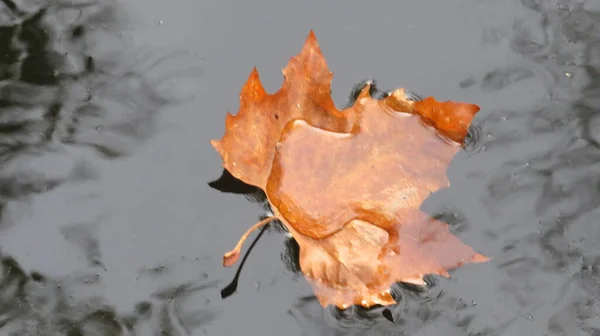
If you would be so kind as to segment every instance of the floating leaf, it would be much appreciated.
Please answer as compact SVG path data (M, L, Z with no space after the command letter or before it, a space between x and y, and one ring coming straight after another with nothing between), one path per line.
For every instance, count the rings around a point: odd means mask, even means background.
M210 141L222 157L224 166L233 176L248 184L264 190L277 218L285 225L300 246L300 265L303 273L323 306L330 304L343 308L355 304L369 307L376 304L387 305L395 303L390 293L390 286L397 282L424 284L423 276L427 274L449 275L448 271L468 262L483 262L489 258L475 252L451 233L447 224L434 219L419 210L420 205L433 192L450 184L445 173L453 157L461 148L473 117L480 110L477 105L447 101L439 102L431 97L418 101L409 100L403 89L397 89L381 100L374 99L369 95L370 85L365 86L353 106L339 111L333 103L330 90L332 77L312 30L300 54L292 58L283 71L284 82L280 90L269 95L260 83L258 72L254 69L240 95L240 109L235 116L227 114L225 134L222 139ZM267 223L269 219L256 223L240 240L235 249L224 255L224 266L236 263L243 242L251 231Z

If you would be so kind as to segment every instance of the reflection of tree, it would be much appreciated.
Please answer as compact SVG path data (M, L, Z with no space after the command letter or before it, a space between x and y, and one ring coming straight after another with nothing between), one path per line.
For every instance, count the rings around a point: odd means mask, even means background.
M511 127L509 132L495 135L486 145L489 150L529 143L533 144L532 149L521 156L517 151L490 184L490 202L502 202L522 194L536 194L536 215L541 217L542 243L544 248L553 255L550 262L560 267L581 256L576 242L570 242L567 248L559 237L568 239L570 225L576 225L575 232L581 227L581 219L596 211L600 197L600 176L597 165L600 154L597 138L598 100L600 96L599 68L600 22L597 14L586 11L583 4L561 1L557 4L552 1L546 2L524 1L524 5L543 14L536 27L530 22L518 22L515 26L518 34L513 38L512 49L535 63L547 73L549 98L529 113L505 111L497 115L518 127ZM543 31L543 39L530 38L535 29Z
M27 274L12 257L0 256L0 329L3 335L38 335L42 336L71 335L190 335L198 328L211 321L216 315L215 311L204 308L198 308L198 302L204 302L202 290L210 288L214 290L215 282L203 279L171 288L158 291L147 301L139 302L130 314L119 314L101 295L101 283L97 274L83 274L71 276L64 279L53 279L35 272Z
M46 192L68 181L86 179L94 176L93 159L110 159L127 155L139 144L153 135L155 117L166 105L177 103L180 99L166 94L159 86L174 77L169 75L153 80L150 73L179 54L162 56L154 54L138 55L126 47L118 35L121 11L112 1L80 1L0 0L0 207L33 194ZM64 238L85 252L91 271L57 278L23 270L14 258L0 253L0 334L6 335L189 335L215 317L215 311L204 307L206 303L203 290L216 285L205 277L155 292L147 301L138 303L131 313L123 314L104 298L101 276L93 271L102 266L102 256L95 233L95 223L65 225L61 231ZM186 69L186 74L196 75L195 69Z
M515 33L511 41L511 49L526 59L523 63L490 72L486 88L500 89L527 77L522 74L529 71L542 79L547 97L529 111L497 111L486 120L491 136L485 142L485 148L491 153L502 156L504 163L493 172L485 202L488 211L506 223L495 223L494 236L504 240L503 260L499 262L504 272L510 275L511 282L500 286L536 317L536 325L542 333L559 334L597 334L600 330L597 326L598 282L597 261L600 255L597 243L600 238L599 224L600 177L599 116L598 111L600 92L600 14L585 7L594 2L522 0L523 5L538 15L539 20L517 20L513 26Z
M93 175L92 167L82 159L74 159L72 155L88 148L108 159L125 155L139 143L152 135L156 113L169 104L177 102L175 98L167 96L157 87L172 77L153 79L147 75L165 61L173 59L177 54L154 58L151 54L135 55L118 36L120 12L113 2L95 1L78 2L68 1L43 2L30 0L16 3L11 0L2 0L0 11L0 122L0 200L8 200L51 189L68 180L87 178ZM61 168L54 171L41 171L40 167L56 166L56 161L60 161ZM193 74L195 69L186 69L187 74Z

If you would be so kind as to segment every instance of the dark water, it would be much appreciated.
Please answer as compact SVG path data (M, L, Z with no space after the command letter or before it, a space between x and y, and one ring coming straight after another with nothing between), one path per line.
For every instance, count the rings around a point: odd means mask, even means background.
M0 335L600 335L600 81L600 2L593 0L421 1L176 1L142 0L122 2L80 1L2 0L0 10ZM206 185L221 176L221 160L207 140L223 134L225 113L238 111L238 92L255 64L268 91L275 91L282 82L281 69L299 51L310 29L315 31L333 74L333 99L341 106L358 80L374 77L382 88L406 87L419 95L478 103L482 108L472 127L470 144L455 159L448 172L452 186L431 196L422 208L449 221L456 236L494 261L458 268L450 279L431 277L433 285L422 293L399 285L394 290L400 302L388 311L352 309L343 312L321 308L302 276L294 272L294 245L278 230L267 230L250 254L241 273L236 292L222 300L220 291L232 281L235 270L221 267L221 254L233 247L241 233L264 214L261 206L237 194L219 192Z

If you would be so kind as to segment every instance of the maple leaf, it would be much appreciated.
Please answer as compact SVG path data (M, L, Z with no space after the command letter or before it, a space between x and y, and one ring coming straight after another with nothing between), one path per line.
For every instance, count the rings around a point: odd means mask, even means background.
M448 271L469 262L481 262L490 260L463 243L450 232L447 224L432 218L419 210L420 205L433 192L449 185L446 170L457 151L461 149L470 124L479 107L469 103L439 102L431 97L418 101L407 99L404 89L397 89L384 99L374 100L369 93L370 85L365 86L353 106L341 111L336 108L331 98L330 87L332 77L312 30L300 54L292 58L283 71L284 81L281 89L273 94L266 93L254 68L240 95L240 108L236 116L227 115L225 136L220 140L210 141L221 155L226 169L236 178L264 190L275 215L257 223L244 234L234 249L224 255L223 264L228 267L237 261L242 244L252 231L276 217L284 224L299 244L301 270L323 306L331 304L344 309L353 304L369 307L376 304L387 305L395 303L389 287L398 281L423 285L423 275L436 274L449 277Z

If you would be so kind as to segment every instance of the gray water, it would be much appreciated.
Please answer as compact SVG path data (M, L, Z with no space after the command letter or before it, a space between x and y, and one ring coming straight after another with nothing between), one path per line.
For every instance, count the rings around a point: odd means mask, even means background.
M476 1L472 0L340 1L281 1L181 0L79 1L3 0L0 4L0 263L0 335L600 335L600 208L600 81L600 2L544 0ZM240 235L264 213L261 206L238 194L219 192L206 184L222 175L221 159L207 140L222 137L226 112L237 112L240 89L255 65L268 92L274 92L282 83L281 68L300 50L310 29L314 30L333 75L332 96L342 106L354 85L364 78L375 78L381 88L405 87L419 95L476 103L482 107L472 126L470 145L456 156L448 172L452 187L433 194L423 205L425 212L442 215L462 241L494 259L489 263L468 265L453 272L451 279L432 277L432 286L423 292L395 285L399 303L386 312L353 308L343 312L321 307L302 275L292 272L293 257L284 234L271 228L259 239L243 267L235 293L223 299L220 292L232 281L236 268L222 268L222 254L233 247Z

